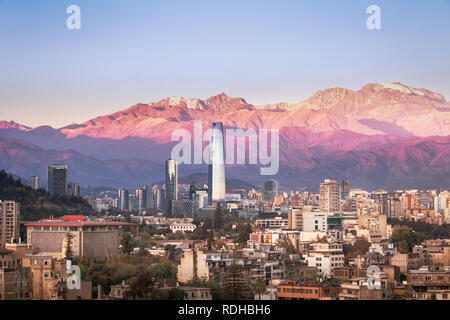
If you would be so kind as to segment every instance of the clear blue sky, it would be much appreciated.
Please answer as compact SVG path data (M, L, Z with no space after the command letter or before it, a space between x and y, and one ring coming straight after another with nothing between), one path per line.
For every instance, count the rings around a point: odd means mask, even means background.
M31 126L46 124L59 127L117 111L139 102L148 103L169 96L199 97L203 99L224 91L230 95L243 97L253 104L273 103L283 101L298 102L311 96L315 91L336 86L357 89L368 83L399 81L415 87L422 87L442 93L450 100L450 0L328 0L120 0L42 0L36 1L14 0L0 0L0 119L13 120ZM372 4L380 5L382 12L382 31L369 31L366 27L366 8ZM82 30L69 31L66 27L66 8L72 4L80 5L82 15Z

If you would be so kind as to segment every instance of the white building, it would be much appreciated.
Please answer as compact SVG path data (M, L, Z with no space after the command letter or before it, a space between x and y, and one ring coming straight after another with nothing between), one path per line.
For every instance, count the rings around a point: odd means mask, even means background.
M326 276L331 276L334 268L340 267L344 267L344 255L343 248L342 244L336 243L331 243L325 242L319 241L321 242L312 243L310 252L304 257L307 262L309 267L313 267L317 268L318 272Z
M180 231L183 233L188 232L192 232L196 229L196 225L191 223L172 223L170 226L170 231L171 229L173 233L177 233L175 232Z

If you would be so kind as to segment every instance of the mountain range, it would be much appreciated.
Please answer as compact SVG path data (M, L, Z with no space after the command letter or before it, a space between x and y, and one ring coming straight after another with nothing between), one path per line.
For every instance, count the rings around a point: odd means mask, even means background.
M324 178L350 179L352 185L369 189L428 188L448 188L450 184L450 104L443 95L424 89L413 88L400 83L385 84L369 84L357 91L340 88L335 88L319 91L307 100L297 103L281 103L266 105L252 105L242 98L233 98L223 93L205 100L197 98L170 97L160 101L146 104L140 103L113 114L97 117L80 124L72 124L62 128L43 126L33 128L11 121L0 121L0 167L22 177L37 174L45 176L45 167L51 163L67 163L69 167L69 179L93 186L134 187L162 180L164 176L164 160L170 157L171 149L176 143L171 141L171 135L174 130L183 128L193 132L193 121L203 121L203 131L214 121L221 121L225 128L258 129L278 129L280 133L280 169L276 177L285 188L304 188L315 190ZM261 176L257 165L227 165L227 178L240 180L244 175L249 183L260 185L272 176ZM206 172L206 165L180 165L180 176Z

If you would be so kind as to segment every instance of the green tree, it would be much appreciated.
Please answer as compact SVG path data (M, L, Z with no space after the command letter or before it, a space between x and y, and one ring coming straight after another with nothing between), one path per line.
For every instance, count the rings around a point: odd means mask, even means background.
M215 209L214 218L214 228L217 230L221 229L223 225L223 214L220 202L217 202L216 211Z
M403 226L398 226L394 228L392 235L392 241L397 247L400 253L410 253L415 245L421 244L425 240L425 236L422 233L416 232L411 228L405 225Z
M65 259L68 260L72 260L74 254L72 248L72 244L74 236L72 233L68 232L66 232L65 237L66 237L65 252Z
M126 254L130 254L131 253L133 249L131 236L129 232L122 232L121 235L121 237L122 253Z
M210 230L210 232L208 234L207 242L207 246L208 250L212 250L213 247L215 242L214 235L214 230Z
M154 282L153 277L150 271L146 270L145 268L141 268L136 278L131 282L129 290L126 291L124 297L131 300L148 300L152 298L151 294L154 288Z
M283 238L277 241L277 246L286 250L286 253L290 254L294 254L298 253L294 246L292 242L289 238Z
M253 283L253 290L254 294L257 294L259 298L260 301L261 299L261 295L266 293L267 289L265 280L261 278L257 278Z
M199 277L195 277L187 283L187 285L192 287L209 288L211 289L212 298L215 300L222 300L225 298L225 294L224 289L219 286L216 281L212 280L207 280L206 277L198 278Z
M248 223L239 223L237 227L238 233L237 242L241 244L246 244L249 239L250 234L252 231L251 225Z
M226 272L224 281L225 295L226 300L246 300L250 298L251 291L248 285L248 282L244 275L243 271L237 265L233 264Z
M162 279L176 279L177 275L177 267L173 262L169 260L166 260L160 263L155 263L151 265L150 265L149 269L152 274L157 278Z

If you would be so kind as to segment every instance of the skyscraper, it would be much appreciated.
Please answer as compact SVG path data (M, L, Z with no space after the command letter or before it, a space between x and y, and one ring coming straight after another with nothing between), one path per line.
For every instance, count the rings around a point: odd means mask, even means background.
M68 195L71 197L80 197L80 185L79 183L69 182L68 185Z
M67 191L68 177L68 169L67 165L54 164L48 166L48 176L47 183L48 191L51 196L56 195L65 196L69 193Z
M153 201L153 208L156 209L162 209L163 207L163 198L164 196L159 186L157 185L153 186L152 185Z
M221 122L213 122L211 125L211 132L209 148L210 160L209 158L210 163L208 169L208 201L211 206L213 201L219 201L224 200L225 196L225 173L224 150L224 145L223 126Z
M178 165L176 161L171 159L166 160L166 175L165 194L166 208L170 214L171 210L170 205L172 200L178 200Z
M323 183L320 184L320 191L319 206L321 210L329 212L333 212L340 211L341 187L339 183L334 179L325 179Z
M119 189L118 192L118 198L119 196L118 203L118 209L121 211L128 211L129 209L129 191L125 189Z
M343 179L342 184L342 199L346 200L347 199L350 192L350 185L349 181L344 181Z
M145 186L146 204L146 209L153 209L154 207L153 189L152 185L147 185Z
M141 211L145 210L147 207L147 203L146 189L144 188L138 188L140 189L136 189L137 210Z
M263 200L265 201L269 201L274 199L279 193L279 182L276 180L271 179L271 180L266 181L264 184L264 195Z
M31 176L30 179L30 186L33 190L37 190L41 188L42 188L41 176Z

